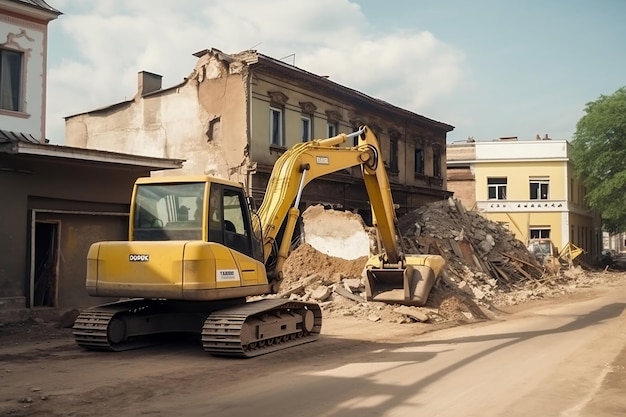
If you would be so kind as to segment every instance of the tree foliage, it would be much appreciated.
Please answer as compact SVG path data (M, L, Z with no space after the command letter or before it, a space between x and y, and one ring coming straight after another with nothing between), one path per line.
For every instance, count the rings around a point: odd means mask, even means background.
M583 183L587 191L587 198L591 208L599 212L602 218L605 229L611 232L619 232L626 231L626 87L622 87L611 95L607 96L602 95L595 101L586 104L584 116L578 121L576 131L574 135L572 159L575 166L576 173Z

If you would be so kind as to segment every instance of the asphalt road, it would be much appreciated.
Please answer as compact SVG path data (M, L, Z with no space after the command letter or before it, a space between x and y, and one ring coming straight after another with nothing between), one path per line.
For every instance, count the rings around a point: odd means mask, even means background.
M237 416L271 417L282 416L321 417L412 416L447 417L529 416L598 417L626 415L626 286L619 286L570 300L546 303L491 322L458 327L422 334L409 325L373 323L351 319L326 320L321 339L313 343L249 360L234 360L207 356L196 343L174 343L142 350L117 353L84 352L65 339L0 349L0 415L15 416Z

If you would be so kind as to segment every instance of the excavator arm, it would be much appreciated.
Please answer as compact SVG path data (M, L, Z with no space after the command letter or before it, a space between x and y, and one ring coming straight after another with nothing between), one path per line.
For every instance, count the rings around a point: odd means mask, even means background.
M258 212L263 239L263 247L268 276L273 290L277 292L282 278L282 269L289 252L291 240L300 212L298 207L303 189L311 181L322 176L348 168L360 166L384 252L370 258L365 267L363 275L365 279L367 300L410 305L424 305L437 277L446 263L440 255L405 254L399 234L390 185L381 156L381 150L376 136L367 126L351 134L341 134L334 137L297 144L286 152L277 160L268 184L265 197ZM358 138L358 145L351 147L339 147L352 138ZM277 261L267 264L277 243L279 249L273 253ZM280 229L284 234L278 243Z
M360 165L369 198L385 252L386 262L401 263L403 255L396 240L396 219L389 182L382 160L380 148L377 138L369 128L365 126L351 134L342 134L326 139L318 139L298 144L284 153L275 164L267 188L265 197L258 212L262 229L265 262L270 255L283 222L288 219L280 245L275 271L268 271L279 275L287 255L291 239L299 213L298 207L303 188L310 182L319 177ZM358 136L358 144L353 147L340 147L340 145Z

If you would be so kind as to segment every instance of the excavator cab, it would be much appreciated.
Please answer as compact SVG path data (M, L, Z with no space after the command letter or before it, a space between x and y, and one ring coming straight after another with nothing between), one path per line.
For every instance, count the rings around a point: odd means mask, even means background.
M133 212L133 220L130 230L130 240L139 241L199 240L223 244L229 248L258 260L263 261L261 240L252 226L249 204L242 188L217 182L201 181L182 181L178 183L138 183L135 192Z

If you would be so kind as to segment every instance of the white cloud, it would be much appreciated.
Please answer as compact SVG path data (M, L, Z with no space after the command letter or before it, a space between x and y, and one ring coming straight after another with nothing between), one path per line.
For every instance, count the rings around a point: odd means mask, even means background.
M195 62L193 52L214 47L228 53L254 48L277 59L294 53L296 66L314 73L330 76L332 80L372 96L425 115L429 107L453 91L463 77L463 55L428 32L408 31L380 34L362 13L358 5L347 0L318 0L314 2L295 2L291 0L211 0L187 0L183 3L164 0L109 0L105 2L57 0L55 6L66 14L50 24L50 30L61 30L71 43L62 47L66 55L48 68L48 119L47 136L55 143L64 143L64 124L62 117L121 101L134 95L138 71L146 70L164 75L164 87L176 84L191 72Z

